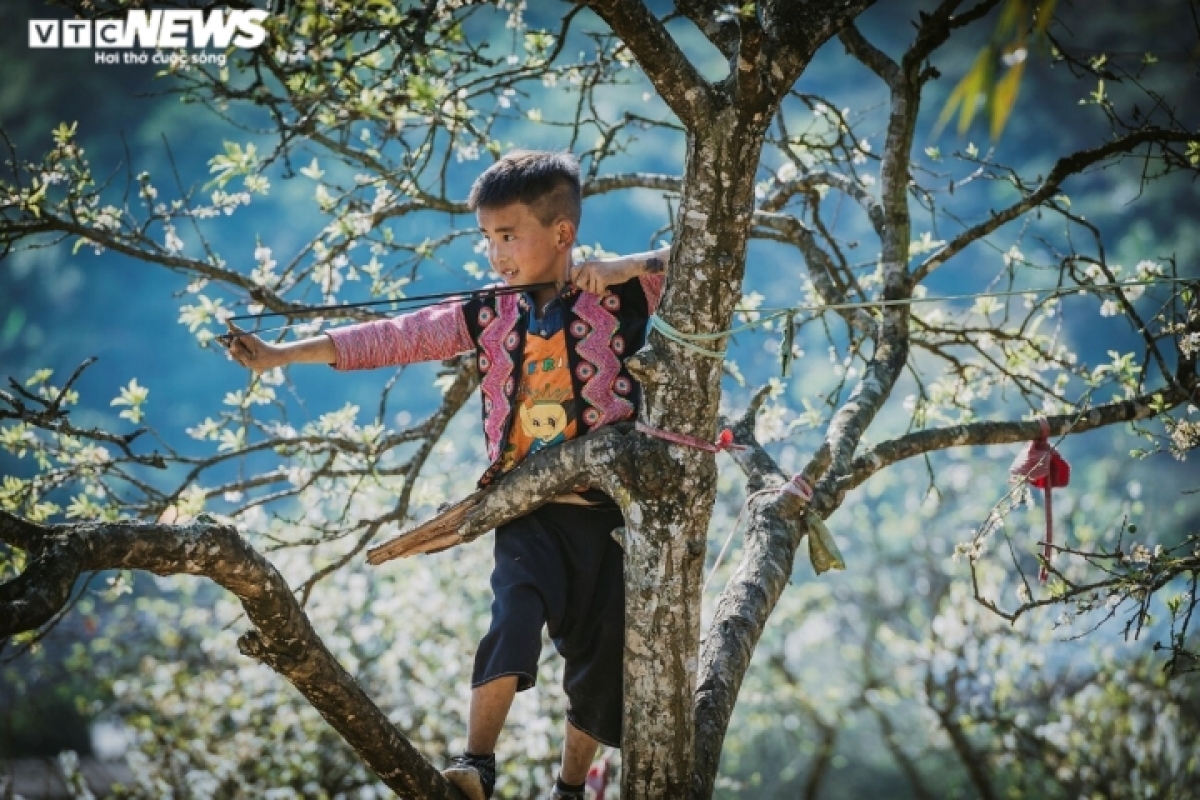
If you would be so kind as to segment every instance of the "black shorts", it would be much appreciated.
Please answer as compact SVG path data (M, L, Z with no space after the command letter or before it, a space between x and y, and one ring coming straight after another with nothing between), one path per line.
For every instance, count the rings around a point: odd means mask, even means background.
M619 510L611 504L599 508L551 503L497 528L495 535L495 566L490 580L494 595L491 626L478 647L472 678L472 689L502 676L516 675L518 692L535 685L543 630L545 625L557 650L565 658L564 687L568 702L568 721L606 746L619 747L621 732L624 635L624 600L623 551L610 534L625 523Z

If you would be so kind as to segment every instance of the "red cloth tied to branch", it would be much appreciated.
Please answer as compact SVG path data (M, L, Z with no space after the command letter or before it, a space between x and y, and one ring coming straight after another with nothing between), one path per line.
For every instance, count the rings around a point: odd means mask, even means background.
M1048 441L1049 427L1046 419L1040 419L1042 435L1026 447L1025 451L1016 458L1010 468L1011 480L1026 480L1034 487L1043 489L1045 493L1045 505L1046 534L1043 554L1044 560L1039 571L1039 581L1044 583L1048 577L1047 567L1052 556L1053 531L1052 488L1068 486L1070 477L1070 465Z

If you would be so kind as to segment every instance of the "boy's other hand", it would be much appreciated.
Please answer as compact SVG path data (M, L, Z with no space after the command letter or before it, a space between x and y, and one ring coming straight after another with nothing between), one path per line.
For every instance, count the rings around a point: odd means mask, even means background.
M286 364L287 360L281 348L270 345L254 334L243 331L231 321L227 321L229 333L219 338L227 348L232 359L241 365L260 373L266 370Z

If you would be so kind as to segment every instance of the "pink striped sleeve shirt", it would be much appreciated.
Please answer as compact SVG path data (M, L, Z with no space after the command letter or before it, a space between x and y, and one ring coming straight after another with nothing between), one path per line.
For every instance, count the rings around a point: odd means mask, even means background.
M461 353L473 350L474 346L468 331L461 304L449 305L436 305L392 318L330 329L327 333L333 341L336 357L333 368L339 370L357 370L427 361L447 359Z
M641 287L646 297L649 310L651 314L655 313L660 302L664 287L666 276L665 272L650 274L644 274L639 276Z

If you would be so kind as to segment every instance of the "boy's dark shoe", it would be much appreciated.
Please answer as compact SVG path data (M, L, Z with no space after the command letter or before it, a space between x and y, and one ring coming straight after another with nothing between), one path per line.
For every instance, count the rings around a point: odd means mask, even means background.
M585 783L577 786L572 786L564 783L560 776L556 781L550 796L551 800L586 800L587 795Z
M450 766L442 771L444 777L466 795L469 800L489 800L492 795L496 778L495 754L483 756L465 753L454 758Z

